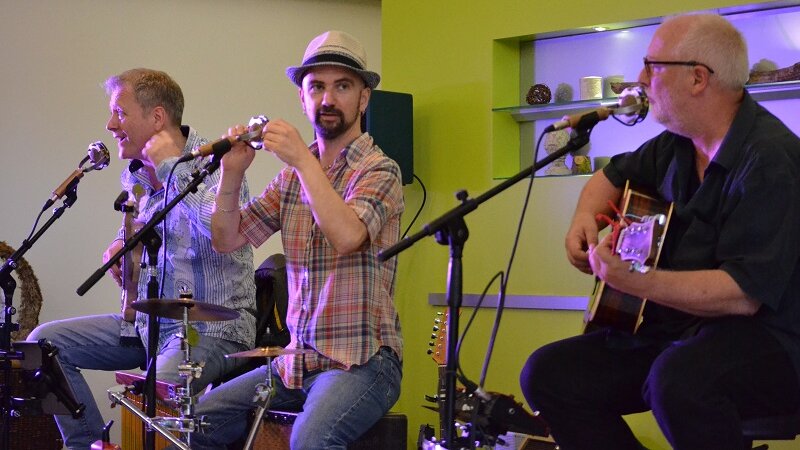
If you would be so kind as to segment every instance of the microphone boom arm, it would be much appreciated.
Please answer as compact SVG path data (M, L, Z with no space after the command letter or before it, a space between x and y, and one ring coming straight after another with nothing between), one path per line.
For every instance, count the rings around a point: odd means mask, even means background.
M443 438L447 449L453 445L456 439L454 429L456 402L457 351L459 310L462 300L462 266L461 259L464 244L469 236L464 217L486 201L520 181L533 175L537 171L567 153L578 150L589 142L590 130L582 130L563 147L474 199L468 199L466 191L460 191L456 196L462 203L424 226L422 230L387 249L378 253L378 261L385 261L409 247L424 237L435 234L438 243L450 246L450 258L447 293L448 308L446 365L444 373L445 396L444 417L440 423L446 424Z
M142 241L146 234L162 221L171 210L191 192L196 192L197 188L207 176L214 172L220 165L219 158L214 157L212 161L207 164L202 171L195 173L191 182L187 185L185 189L176 196L162 209L155 213L147 223L136 233L128 239L120 250L115 254L102 266L93 273L76 291L78 295L82 296L97 283L107 271L121 259L122 255L136 247Z
M378 257L380 261L384 261L396 255L424 237L432 235L441 230L454 218L463 217L475 209L481 204L520 181L528 177L557 159L581 148L589 142L589 132L580 132L563 147L538 161L534 165L530 166L474 199L465 199L462 204L445 213L422 227L422 231L403 239L388 249L379 252Z

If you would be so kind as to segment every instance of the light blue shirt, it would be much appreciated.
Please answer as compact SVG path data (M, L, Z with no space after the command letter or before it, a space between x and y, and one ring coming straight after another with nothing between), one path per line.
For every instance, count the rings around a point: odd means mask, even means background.
M163 222L155 227L162 241L158 257L158 280L165 299L178 298L183 289L191 290L194 300L224 306L240 312L239 318L226 321L192 322L192 326L201 334L253 346L255 339L256 315L253 257L252 247L248 244L230 254L219 254L212 249L210 225L220 174L219 169L206 177L195 192L189 194L170 211L165 219L167 239L163 241ZM165 159L158 165L156 175L165 187L155 192L144 170L133 172L122 170L121 181L123 188L130 192L134 184L141 184L145 189L145 195L140 202L137 222L145 223L164 206L165 188L169 189L169 201L182 192L193 179L193 172L204 169L212 158L199 158L176 165L169 187L166 179L179 157ZM170 336L180 331L180 321L160 318L159 349L167 342ZM182 132L187 138L184 154L207 142L188 126L182 126ZM143 344L147 346L147 314L137 313L135 325ZM147 298L147 285L149 277L146 269L142 269L138 283L139 300ZM245 180L240 191L240 205L248 201L249 191ZM162 282L162 268L166 262L166 274ZM144 251L143 261L148 261Z

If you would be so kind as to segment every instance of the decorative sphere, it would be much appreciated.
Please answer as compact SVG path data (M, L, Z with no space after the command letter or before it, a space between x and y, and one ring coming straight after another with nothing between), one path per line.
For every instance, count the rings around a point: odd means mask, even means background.
M549 87L543 84L535 84L530 88L526 97L527 103L532 105L537 104L546 104L550 102L551 98L551 92Z
M555 102L558 103L570 102L573 101L574 94L572 86L566 83L560 83L556 89L555 98Z

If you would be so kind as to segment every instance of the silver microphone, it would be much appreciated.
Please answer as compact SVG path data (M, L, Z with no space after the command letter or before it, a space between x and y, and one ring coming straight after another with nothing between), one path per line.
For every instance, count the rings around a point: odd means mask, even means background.
M599 121L603 121L612 116L620 122L626 125L631 125L641 122L646 115L649 108L649 103L643 89L637 86L625 89L616 103L605 107L601 107L591 111L579 113L567 116L549 126L544 129L544 133L546 133L567 128L584 130L588 130L595 126ZM631 119L624 121L618 118L618 116L626 116Z
M101 170L109 165L110 159L110 155L108 150L102 141L97 141L89 145L86 158L84 157L79 164L77 169L70 174L52 193L51 197L46 202L43 210L47 209L57 200L65 196L68 191L78 183L85 173L94 170ZM92 163L88 166L84 167L88 160Z
M185 162L198 157L205 157L211 155L218 155L219 158L230 150L234 142L245 142L253 148L258 149L263 148L263 142L260 138L264 128L269 120L263 115L251 117L248 127L249 131L243 134L220 139L216 141L206 144L194 149L189 153L178 159L177 163Z
M97 141L89 145L88 150L88 157L92 164L90 168L83 172L87 172L91 170L101 170L106 167L107 167L110 161L110 154L108 149L102 141Z
M649 99L641 86L633 86L624 89L620 95L620 99L617 106L612 109L612 114L616 120L628 126L634 125L644 120L649 110Z

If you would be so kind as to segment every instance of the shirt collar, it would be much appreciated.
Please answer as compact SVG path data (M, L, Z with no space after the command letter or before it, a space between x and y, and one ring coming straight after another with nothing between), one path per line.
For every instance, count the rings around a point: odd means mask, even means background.
M373 138L366 132L364 132L352 142L343 148L334 161L334 165L338 164L338 161L343 154L348 167L354 167L355 163L363 158L373 147ZM309 147L313 154L319 159L320 155L319 152L318 141L314 141Z
M742 101L734 119L713 160L713 162L728 170L735 166L738 161L741 157L745 140L749 134L754 122L759 106L745 90Z

